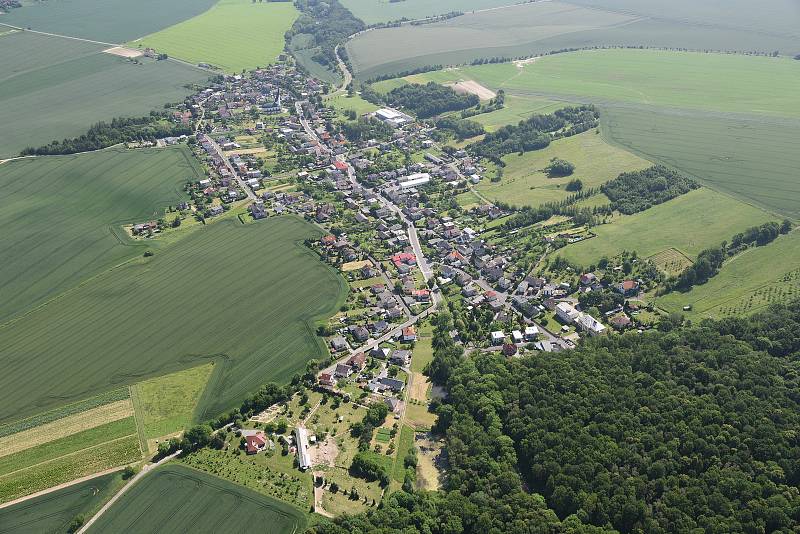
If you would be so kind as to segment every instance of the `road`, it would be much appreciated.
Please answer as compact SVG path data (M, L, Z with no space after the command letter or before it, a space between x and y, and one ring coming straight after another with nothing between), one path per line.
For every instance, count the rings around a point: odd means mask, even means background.
M308 102L300 101L295 103L298 118L300 122L307 134L312 140L317 142L319 147L326 153L330 155L331 149L321 141L305 117L303 109L303 104Z
M224 154L221 148L215 140L209 136L204 134L203 138L208 141L229 170L239 185L245 192L247 196L250 200L257 200L258 197L239 175L227 158Z
M141 471L134 476L90 519L78 530L76 534L82 534L88 531L89 528L129 489L138 481L148 473L155 468L178 456L182 451L179 450L174 453L164 458L153 464L149 464L142 467Z
M337 45L335 49L335 53L339 68L343 75L343 81L340 87L333 93L332 93L331 97L336 96L345 92L352 81L352 75L344 62L339 55L339 51L340 45Z

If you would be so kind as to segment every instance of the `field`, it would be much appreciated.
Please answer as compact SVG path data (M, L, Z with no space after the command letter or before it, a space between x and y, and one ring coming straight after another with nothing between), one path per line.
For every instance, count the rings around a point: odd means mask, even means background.
M142 454L139 444L133 407L130 398L121 398L124 390L118 390L113 393L84 401L47 414L0 427L3 431L0 440L0 502L4 502L97 472L141 460Z
M765 246L750 249L724 264L718 275L712 278L705 284L696 286L686 293L674 292L657 299L656 305L670 312L681 312L684 306L691 305L693 309L685 314L691 318L706 317L722 317L732 315L747 315L763 309L775 302L786 302L800 297L800 234L796 231Z
M217 363L197 416L203 420L231 407L267 381L287 382L309 359L327 356L326 349L312 331L312 322L338 308L345 291L344 281L298 241L318 236L318 230L299 219L286 216L244 226L233 219L221 221L191 233L151 257L138 259L99 275L57 299L0 328L0 358L4 363L4 373L0 381L0 421L31 414L90 394L213 361Z
M112 43L122 43L160 30L202 13L214 4L214 0L172 0L166 3L155 0L142 0L135 2L129 2L125 0L105 0L101 3L94 0L65 0L56 2L24 2L24 8L13 9L10 13L2 16L2 22L8 24L40 31Z
M673 247L688 257L694 257L703 249L729 241L735 233L773 219L770 215L760 209L749 206L728 196L706 188L701 188L636 214L628 216L621 216L612 223L598 226L592 229L598 236L568 246L559 253L565 258L580 265L587 266L594 263L603 256L612 257L625 250L635 251L642 257L648 257Z
M38 497L4 508L0 509L0 534L23 534L64 533L72 519L80 515L88 517L112 496L123 483L120 473L102 476Z
M495 8L508 5L513 2L506 0L439 0L434 3L427 0L407 0L400 2L390 2L386 0L344 0L340 2L355 15L369 25L384 22L394 21L402 19L419 19L444 14L455 11L465 12Z
M255 524L264 532L279 534L292 534L302 532L306 526L306 517L301 511L291 506L213 476L183 466L169 465L160 468L143 479L129 491L88 530L93 533L110 532L157 532L162 534L187 532L204 533L223 532L238 533L252 532Z
M16 156L23 148L45 145L53 140L83 135L93 123L118 117L147 115L151 110L162 108L164 103L181 100L191 92L185 85L205 82L208 77L208 73L171 61L156 61L140 57L140 64L101 51L104 47L71 40L19 32L0 36L0 124L14 125L14 135L0 136L0 157ZM61 5L57 2L47 5Z
M557 140L545 149L526 153L521 156L514 154L502 158L506 164L502 180L496 184L485 178L477 187L478 191L490 199L520 206L526 205L537 206L545 203L563 200L572 193L565 190L566 184L573 179L580 179L585 188L597 187L625 172L642 169L651 166L649 162L605 142L595 129L572 137ZM563 159L575 164L575 173L569 177L557 178L549 178L544 169L552 158Z
M158 217L166 206L177 203L183 196L181 189L185 181L199 179L199 171L186 148L158 150L153 149L132 151L111 149L89 154L20 160L0 165L0 194L4 200L4 207L0 214L0 253L4 259L0 268L0 323L53 297L104 270L140 255L150 245L126 239L118 225Z
M284 49L284 35L299 14L292 3L284 2L272 2L256 3L249 0L221 0L209 10L195 17L161 31L134 41L129 46L150 47L174 57L194 63L206 63L216 66L228 73L237 73L243 70L267 65L274 62Z
M194 421L194 413L213 369L213 364L206 364L168 375L144 381L131 387L131 395L144 440L149 440L178 433L191 425Z
M685 12L662 8L654 17L652 9L641 9L635 4L620 8L614 0L583 0L579 2L538 2L471 14L432 24L375 30L359 35L348 44L348 51L358 78L363 79L405 71L429 65L453 65L469 63L477 58L516 57L535 56L566 49L612 46L725 51L759 51L769 53L777 49L789 57L800 52L800 34L788 21L797 21L796 7L783 0L769 0L774 10L765 9L752 17L752 10L741 9L750 19L721 24L731 8L719 7L713 16L691 18L685 11L698 13L696 2L686 5L688 0L682 0Z

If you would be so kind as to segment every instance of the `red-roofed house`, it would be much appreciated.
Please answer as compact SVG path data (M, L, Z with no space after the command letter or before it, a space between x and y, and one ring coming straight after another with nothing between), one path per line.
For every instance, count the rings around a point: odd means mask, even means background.
M321 373L319 379L320 384L325 386L329 386L331 387L336 385L336 382L332 375L328 373Z
M409 326L402 330L402 340L405 342L411 342L416 341L416 334L415 330L413 326Z
M246 450L247 454L256 454L261 451L266 447L266 436L262 432L258 432L258 433L251 435L246 436Z
M344 162L337 160L334 163L334 167L338 170L343 172L347 172L348 170L348 165Z
M398 253L391 257L391 261L393 262L395 266L399 268L401 264L405 264L411 266L416 265L416 256L412 253Z
M359 370L363 369L366 363L366 357L364 353L359 353L347 359L347 365L354 369Z
M431 292L429 289L422 289L420 290L416 290L412 292L413 297L420 302L430 302Z

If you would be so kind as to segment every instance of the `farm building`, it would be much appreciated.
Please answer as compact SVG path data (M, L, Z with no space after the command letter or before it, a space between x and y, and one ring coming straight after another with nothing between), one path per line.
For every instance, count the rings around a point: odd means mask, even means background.
M305 471L311 467L311 459L308 451L309 447L309 442L307 430L302 427L297 427L295 430L296 443L297 447L298 461L299 467L301 471Z

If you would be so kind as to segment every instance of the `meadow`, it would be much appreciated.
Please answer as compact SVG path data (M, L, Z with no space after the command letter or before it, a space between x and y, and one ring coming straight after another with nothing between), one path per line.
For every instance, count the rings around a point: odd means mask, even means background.
M150 47L180 59L194 63L208 63L228 73L234 73L273 63L284 50L284 35L299 14L291 2L270 2L256 3L249 0L220 0L211 9L193 18L129 43L130 47Z
M752 248L726 262L717 275L704 284L693 287L688 293L675 292L656 298L656 305L666 311L685 313L689 318L737 316L747 315L766 308L773 303L790 301L800 297L800 233L795 231L786 236L782 236L766 246ZM683 307L689 305L693 307L689 312L682 312Z
M88 517L98 509L115 493L124 482L118 472L91 479L5 508L0 508L0 534L26 534L59 533L67 532L68 527L73 518L80 515Z
M579 179L585 188L597 187L625 172L643 169L650 166L649 162L615 146L608 144L593 129L578 135L557 140L545 149L526 153L521 156L517 154L505 156L503 160L506 164L501 181L495 183L486 178L476 187L479 192L490 199L518 206L536 206L549 202L561 201L572 194L564 189L570 180ZM575 172L568 177L550 178L544 170L552 158L560 158L575 164Z
M24 7L12 10L7 14L2 16L2 22L8 24L40 31L112 43L122 43L163 29L199 14L211 7L215 0L173 0L166 2L155 0L142 0L135 2L124 0L104 0L100 2L93 0L66 0L55 2L24 2Z
M139 64L100 51L102 47L77 41L20 32L0 36L0 124L14 125L14 135L0 135L0 158L15 156L25 147L38 147L54 140L83 135L93 123L121 116L143 116L156 109L162 109L165 103L179 101L191 92L185 85L203 83L209 78L206 72L173 61L157 61L143 58Z
M405 0L401 2L391 2L387 0L342 0L342 4L368 25L404 19L420 19L457 11L462 12L489 9L508 5L514 2L510 0L439 0L435 3L425 0Z
M197 413L198 420L208 419L231 407L267 381L286 382L311 359L326 357L327 349L313 333L313 322L330 314L340 306L347 288L342 278L299 242L320 235L318 230L298 218L285 217L244 225L232 218L192 232L149 258L140 258L103 273L53 301L0 328L0 359L5 367L0 383L0 421L7 421L122 385L214 361L216 367Z
M88 154L17 160L0 165L0 195L4 200L0 216L0 254L5 259L0 266L0 324L40 304L104 270L142 254L152 244L130 241L119 225L161 217L166 206L177 203L184 197L182 186L186 181L200 179L201 172L188 150L183 148L137 150L109 149Z
M89 529L89 533L114 532L149 532L166 534L187 532L210 533L223 531L233 533L252 532L256 524L261 531L278 534L303 532L308 522L303 512L289 505L210 475L180 465L168 465L158 469L140 481L129 491Z
M769 214L726 195L707 188L702 188L630 216L618 216L609 224L597 226L591 229L597 236L568 246L559 252L565 258L579 265L586 266L596 263L602 256L613 257L625 250L637 252L640 257L649 257L670 248L675 248L688 257L694 257L703 249L729 241L733 235L749 227L758 225L773 219Z

